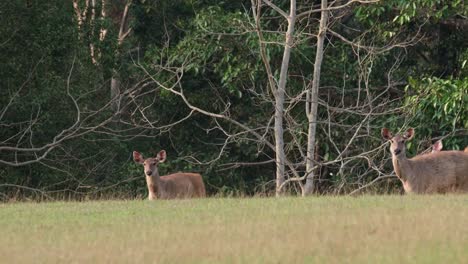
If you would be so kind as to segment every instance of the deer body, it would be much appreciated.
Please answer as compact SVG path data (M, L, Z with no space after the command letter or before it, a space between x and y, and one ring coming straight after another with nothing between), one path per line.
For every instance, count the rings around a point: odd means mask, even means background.
M160 151L156 157L154 158L143 159L140 153L134 151L133 153L134 161L143 165L145 171L145 175L148 191L148 200L161 199L171 199L184 198L205 197L206 194L205 187L201 175L197 173L186 173L180 172L164 176L160 176L157 167L158 164L165 161L166 155L165 151Z
M395 173L402 183L406 193L435 193L458 192L468 192L468 153L460 151L440 151L432 153L428 155L419 155L410 159L406 158L405 147L405 142L413 137L414 129L409 129L404 136L396 135L394 138L387 129L382 129L382 136L392 142L390 148L392 155L392 160Z
M194 173L177 173L164 176L146 176L146 180L149 194L149 200L158 199L156 198L165 199L185 198L198 197L205 197L205 190L202 178L200 174Z

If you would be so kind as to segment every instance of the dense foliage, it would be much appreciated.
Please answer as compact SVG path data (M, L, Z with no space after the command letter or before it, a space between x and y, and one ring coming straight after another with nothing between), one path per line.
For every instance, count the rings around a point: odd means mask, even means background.
M95 197L115 195L125 197L144 196L146 192L141 167L132 161L131 152L137 150L148 156L164 148L168 153L168 161L161 165L161 173L188 170L202 173L210 194L231 195L252 195L256 193L271 193L274 187L275 164L269 161L276 154L267 145L228 120L215 118L193 110L171 89L182 90L189 103L205 111L226 115L237 122L258 131L266 141L273 142L271 120L274 109L265 66L261 58L259 37L252 13L252 1L199 1L185 0L163 1L133 1L129 8L128 27L132 29L121 44L118 39L124 1L112 0L105 6L96 6L96 20L91 20L91 10L80 29L71 1L23 1L5 1L0 6L0 147L39 148L58 141L58 144L35 151L11 151L0 148L0 160L14 163L36 159L45 153L44 158L19 166L0 162L0 191L4 199L27 197ZM354 4L335 12L327 38L321 77L317 160L323 163L351 155L359 156L382 145L379 133L381 126L393 128L416 126L417 139L409 149L411 156L429 147L432 141L443 137L446 149L461 149L468 145L468 34L467 9L463 1L441 1L429 0L409 1L393 0L364 5ZM301 148L306 142L307 119L304 114L303 90L312 79L315 53L315 40L320 12L298 19L287 84L288 105L285 126L285 138L288 158L302 171ZM385 153L377 152L366 159L360 158L322 165L320 169L319 192L345 193L375 178L378 174L368 168L387 157ZM274 75L278 79L283 49L285 22L273 9L263 6L261 25L268 59ZM115 103L111 102L110 84L115 78L120 82L119 114L115 116ZM298 1L298 10L304 10L321 1ZM394 186L391 181L378 186L380 192L391 190ZM361 133L348 147L348 140L356 131ZM281 8L288 10L288 1L278 1ZM96 63L90 55L90 46L94 48ZM107 17L98 17L102 9L107 10ZM107 29L107 36L101 40L102 28ZM77 1L83 11L85 1ZM387 172L392 171L388 164L383 163Z

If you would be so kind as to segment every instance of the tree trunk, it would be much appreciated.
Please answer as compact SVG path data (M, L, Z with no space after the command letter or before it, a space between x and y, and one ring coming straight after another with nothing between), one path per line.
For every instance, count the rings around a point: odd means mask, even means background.
M278 84L278 88L275 95L275 122L274 127L275 139L276 161L276 196L280 196L283 191L279 188L285 180L285 152L284 154L283 123L284 107L286 83L288 75L288 70L291 50L293 43L293 38L296 15L296 0L291 0L290 5L290 13L287 18L288 22L288 26L286 34L286 38L281 67L279 83Z
M308 120L308 139L307 146L306 169L306 183L304 189L303 196L309 195L313 193L315 188L314 181L314 172L312 169L314 166L314 157L316 137L317 119L318 97L318 91L320 82L321 66L323 58L324 41L327 29L328 17L328 11L326 10L328 6L327 0L321 0L321 17L318 35L317 36L317 45L312 84L311 88L307 92L306 112Z
M112 112L115 114L114 118L118 120L120 109L120 100L119 96L120 92L120 80L115 70L113 70L113 75L111 79L110 95L111 105Z
M103 21L108 17L107 8L111 11L110 17L114 20L119 22L119 32L116 40L117 42L117 47L114 53L114 59L118 61L121 55L119 50L121 47L124 40L131 33L131 28L129 25L129 10L132 4L132 0L127 0L112 2L109 4L107 0L101 0L100 12L97 12L99 6L96 4L96 0L85 0L85 6L84 10L80 10L79 0L73 0L73 6L77 20L77 24L79 33L79 39L83 39L84 32L82 32L83 24L87 19L87 13L91 11L91 15L89 21L91 28L90 33L91 35L89 45L90 56L93 64L100 65L101 61L101 50L93 42L96 23L95 24L96 19ZM112 69L112 74L110 86L110 91L111 109L114 115L113 120L118 121L121 110L120 107L121 104L120 99L121 80L119 74L118 69L115 65ZM108 30L104 25L106 23L101 23L99 31L99 42L103 42L105 40ZM125 5L123 10L116 8L110 8L113 6L121 6L125 1ZM95 18L98 14L99 18Z
M112 74L110 92L111 98L111 107L114 114L114 120L119 120L121 111L120 107L121 103L120 99L120 93L121 85L120 76L117 67L112 68ZM132 0L127 0L123 11L120 17L120 24L118 37L117 41L118 45L117 47L117 51L114 56L117 61L120 61L120 49L124 40L128 36L131 31L131 27L129 27L129 9L132 3ZM100 36L105 36L108 30L101 30ZM103 6L106 1L103 0Z

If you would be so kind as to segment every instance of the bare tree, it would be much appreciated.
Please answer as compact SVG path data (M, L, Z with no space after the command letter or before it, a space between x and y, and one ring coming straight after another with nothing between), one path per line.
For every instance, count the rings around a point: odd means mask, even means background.
M32 112L29 120L25 120L18 124L11 123L3 118L7 112L15 111L15 101L20 99L19 95L22 90L30 80L35 70L34 68L25 83L10 97L9 103L0 111L0 125L4 126L17 128L17 133L7 138L0 139L0 152L12 154L6 156L13 157L13 160L0 158L0 163L10 166L18 167L40 162L46 159L49 154L55 149L60 148L62 144L73 139L78 138L90 133L94 133L106 127L113 120L113 115L108 116L95 122L96 117L100 115L114 103L114 100L110 100L94 111L83 110L83 106L80 106L79 98L73 95L71 81L74 69L74 62L70 68L66 86L66 93L70 103L74 109L74 119L70 126L64 128L56 133L49 143L37 147L34 143L34 128L40 116L40 109L36 112ZM40 61L36 66L40 64Z
M316 54L314 66L313 77L311 88L307 90L306 111L308 122L308 134L306 164L306 182L303 194L306 195L311 194L314 190L314 170L313 172L316 140L317 120L317 112L319 96L318 91L320 83L321 67L324 49L324 42L327 30L328 18L328 0L321 0L321 16L319 28L317 36L317 41Z
M285 182L284 160L285 154L284 150L283 127L284 106L285 102L286 81L288 77L289 57L294 44L294 28L296 19L308 16L313 13L320 12L321 16L319 28L316 38L317 38L316 57L315 59L313 77L310 88L306 92L306 114L308 121L307 145L305 158L306 174L301 179L305 177L306 183L302 190L303 196L312 193L314 189L314 158L315 152L317 123L318 93L320 83L321 67L324 50L324 43L327 31L328 19L328 12L331 10L339 10L347 7L355 2L370 3L377 1L349 1L339 6L328 5L328 1L323 0L319 10L312 7L308 10L296 15L296 5L295 1L290 1L290 9L288 14L270 1L265 0L264 2L287 20L287 30L284 34L285 38L283 58L281 65L281 70L279 80L277 86L272 75L271 66L265 51L266 48L260 24L262 1L252 1L257 34L259 38L262 58L268 76L270 87L274 95L275 103L275 136L276 164L277 168L276 175L276 181L277 195L280 194Z
M378 168L372 164L372 160L369 156L358 153L350 156L350 149L354 143L362 137L369 136L371 127L371 122L377 117L384 114L386 110L382 107L391 103L382 101L384 94L396 84L391 82L391 75L394 69L398 67L400 60L396 61L390 68L388 76L389 83L385 90L375 96L371 91L370 75L374 60L378 54L384 54L396 48L403 48L415 44L418 40L418 35L408 39L400 40L396 37L390 40L386 46L381 47L361 44L365 38L372 39L366 31L354 40L349 40L336 32L329 29L329 24L336 24L339 19L352 10L352 3L367 4L374 3L378 1L335 1L330 4L324 0L318 9L313 6L306 8L302 6L301 10L307 10L297 14L296 19L304 19L315 13L320 13L320 21L318 31L314 36L317 44L315 56L314 68L310 85L304 85L304 91L297 95L290 95L290 99L283 101L284 107L283 115L287 120L286 129L293 140L287 144L283 143L283 149L297 150L304 160L295 163L295 168L305 167L304 175L300 177L293 177L283 181L277 186L278 192L291 181L300 183L305 180L305 185L302 189L302 195L312 194L316 188L314 183L317 179L315 173L318 168L326 166L333 166L338 168L338 173L343 181L343 187L347 182L343 176L347 167L358 160L367 160L370 169L361 178L373 171L381 173ZM356 50L356 54L361 70L356 107L345 106L344 101L341 107L332 106L329 102L320 100L319 92L321 69L327 33L348 44ZM320 121L329 127L323 132L329 140L337 154L337 159L325 162L319 162L316 147L317 128ZM300 123L295 117L290 115L290 111L303 101L308 122L307 145L303 152L300 138L303 135L293 132L299 130ZM339 113L362 116L361 121L352 126L346 126L330 119ZM340 127L351 133L343 147L333 140L332 127ZM318 118L318 105L323 105L330 118L322 122ZM366 102L360 104L361 84L363 84L366 95ZM257 31L262 43L261 48L265 49L263 42L261 28L257 20ZM272 8L282 15L281 9L269 3ZM332 21L329 20L330 12L334 12ZM262 58L267 69L271 66ZM313 27L313 23L308 23L305 27ZM292 154L284 153L286 157ZM298 77L306 80L305 76ZM340 192L341 187L336 191ZM300 34L304 34L302 29ZM301 41L299 36L297 41Z
M285 33L285 38L283 55L278 84L273 81L274 77L270 68L270 63L266 55L265 49L265 45L260 45L262 58L267 70L270 87L274 95L275 103L274 128L275 140L276 168L276 194L278 197L281 193L281 189L279 188L285 180L285 164L284 141L283 119L286 85L288 77L288 72L291 50L293 48L294 40L294 34L296 18L296 0L291 0L290 3L289 15L270 1L266 0L262 1L272 8L287 20L287 30ZM262 2L261 0L256 2L252 0L254 15L257 27L257 32L260 42L264 42L261 32L260 25L260 21Z
M114 41L117 43L116 48L113 54L114 60L118 60L121 55L121 48L124 41L133 30L129 25L129 10L132 5L132 0L118 1L112 1L109 4L107 0L101 0L99 6L95 0L73 0L73 6L80 40L88 42L90 58L94 65L98 66L101 64L102 50L99 48L106 39L107 34L109 30L106 25L115 25L118 29L118 33ZM111 69L110 92L110 99L118 99L121 87L121 82L118 68L114 67ZM113 100L112 108L114 112L120 112L120 100ZM107 12L111 5L120 7L122 8L113 8L114 12ZM115 23L105 23L106 19L110 19ZM90 31L84 31L85 23ZM99 37L95 39L94 35L99 31ZM85 37L85 32L89 32L89 36ZM101 42L97 46L95 41Z

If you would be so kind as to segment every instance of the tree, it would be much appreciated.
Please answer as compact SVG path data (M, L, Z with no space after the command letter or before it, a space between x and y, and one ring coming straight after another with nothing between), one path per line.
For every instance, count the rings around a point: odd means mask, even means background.
M140 150L147 156L165 148L171 159L161 170L175 171L194 170L202 174L210 192L230 195L263 193L346 194L369 190L381 193L397 190L379 133L381 127L418 127L417 138L408 149L411 156L429 147L433 140L443 138L446 148L462 149L467 116L463 114L467 54L463 4L457 1L346 1L324 2L270 1L140 1L78 0L66 3L60 1L36 2L26 1L6 2L1 5L4 15L0 19L0 47L5 63L0 65L0 176L0 192L3 198L28 196L84 198L106 195L136 197L145 192L140 170L130 160L132 150Z
M324 42L326 34L328 21L328 0L321 0L321 17L317 39L316 54L314 66L313 79L311 88L307 90L306 111L308 122L308 138L307 145L306 168L306 182L303 195L308 195L314 192L314 175L313 171L315 156L316 135L317 125L317 112L319 96L318 95L319 86L320 82L321 68L323 58Z
M268 0L264 0L264 2L271 7L287 20L287 30L285 33L285 38L283 56L278 84L276 85L272 71L270 67L270 63L266 55L265 47L263 43L259 45L262 50L260 51L268 76L270 89L274 95L275 103L274 125L275 143L276 167L276 195L279 196L282 190L279 187L285 182L285 159L284 146L283 123L284 107L286 84L288 76L288 72L291 50L293 47L293 43L296 18L296 0L290 0L289 15L285 12ZM257 28L257 32L260 42L264 42L262 35L260 25L260 15L262 4L262 0L256 2L252 1L252 9Z
M120 111L120 101L119 96L121 92L121 83L119 70L122 53L121 51L123 43L132 31L130 24L129 11L132 5L132 0L115 0L110 2L103 0L99 3L94 0L73 0L73 8L75 12L75 17L77 25L78 37L84 44L89 46L89 56L93 64L97 67L101 67L101 71L110 71L105 68L111 66L110 73L110 97L113 101L112 106L113 111L117 113ZM108 54L105 55L108 59L103 58L103 50L107 50ZM103 78L105 81L107 74L103 73ZM108 35L111 35L112 40L108 41ZM104 63L108 65L100 65Z

